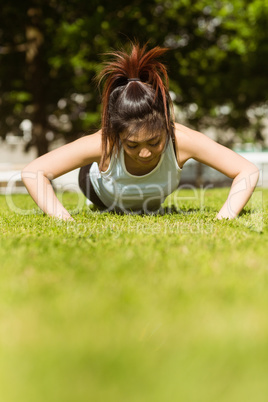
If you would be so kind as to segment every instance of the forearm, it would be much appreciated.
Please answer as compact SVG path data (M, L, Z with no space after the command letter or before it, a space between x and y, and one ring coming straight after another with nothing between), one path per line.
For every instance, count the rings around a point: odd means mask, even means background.
M241 211L244 207L250 198L253 192L258 181L259 173L254 164L250 170L239 173L234 179L227 199L217 216L218 219L226 218L229 219L235 218Z
M42 172L22 171L22 179L29 193L41 210L50 216L65 220L74 220L69 213L60 202L56 196L54 192L53 188L48 178L44 176Z

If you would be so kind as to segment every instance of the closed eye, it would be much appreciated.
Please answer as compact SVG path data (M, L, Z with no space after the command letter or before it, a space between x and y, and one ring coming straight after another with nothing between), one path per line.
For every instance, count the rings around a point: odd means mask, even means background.
M134 149L138 146L136 145L132 145L126 144L129 149Z
M153 144L148 144L151 146L155 147L159 145L161 140L158 140L157 142Z
M159 145L161 141L161 139L160 139L155 143L149 143L148 145L152 147L155 147ZM133 149L137 148L138 144L133 145L127 144L126 144L129 149Z

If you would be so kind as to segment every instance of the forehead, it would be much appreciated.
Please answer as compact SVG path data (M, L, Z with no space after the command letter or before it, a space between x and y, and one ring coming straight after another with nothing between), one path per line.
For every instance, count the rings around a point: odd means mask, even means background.
M143 142L146 142L151 140L155 138L162 138L166 137L166 133L165 130L153 132L147 132L142 130L135 133L130 133L126 131L120 134L120 137L121 141Z

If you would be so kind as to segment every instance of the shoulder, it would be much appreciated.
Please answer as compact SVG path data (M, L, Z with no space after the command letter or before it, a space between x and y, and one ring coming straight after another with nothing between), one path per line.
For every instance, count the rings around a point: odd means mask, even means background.
M195 158L196 154L196 150L200 149L201 144L204 144L208 138L208 137L201 133L197 131L178 123L175 123L175 139L176 149L178 160L179 166L182 167L187 160L191 158Z
M175 123L175 139L183 148L190 144L193 140L208 138L208 137L201 133L195 130L181 124L177 123Z
M102 153L102 141L101 130L99 130L99 131L93 134L86 135L82 137L70 144L74 152L76 152L89 163L93 160L98 162L101 157Z
M180 163L183 165L188 159L192 158L202 162L206 163L206 155L211 154L217 154L226 150L226 147L219 144L210 138L206 135L200 132L175 122L175 140Z
M254 170L255 167L247 160L230 149L216 142L205 135L182 125L175 123L175 138L177 150L178 150L177 155L179 165L181 168L188 159L192 158L213 168L221 172L229 177L234 178L242 170Z
M100 149L101 151L102 143L102 139L101 130L99 130L99 131L92 134L89 134L81 137L77 140L76 140L79 145L84 146L89 145L93 146L97 149Z
M94 134L85 136L51 151L31 162L25 167L25 171L43 171L44 175L48 177L48 175L55 178L70 171L93 162L99 162L102 153L101 138L101 131L99 131Z

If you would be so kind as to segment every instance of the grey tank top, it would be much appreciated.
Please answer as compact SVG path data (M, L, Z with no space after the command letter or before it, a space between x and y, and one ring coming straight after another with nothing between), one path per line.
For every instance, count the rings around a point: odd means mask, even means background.
M112 155L109 166L106 171L100 171L97 161L92 164L89 173L92 184L97 195L100 199L110 210L113 209L139 211L150 211L159 209L165 198L175 190L179 184L181 173L181 169L178 165L175 154L171 138L165 148L156 167L150 172L141 176L137 176L132 174L127 171L125 164L123 146L117 155Z

